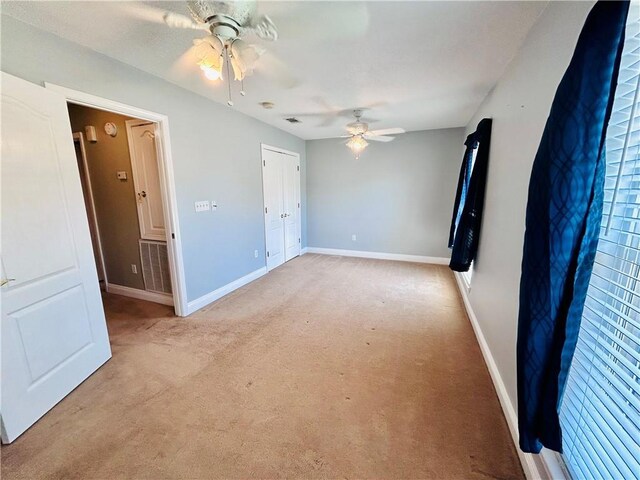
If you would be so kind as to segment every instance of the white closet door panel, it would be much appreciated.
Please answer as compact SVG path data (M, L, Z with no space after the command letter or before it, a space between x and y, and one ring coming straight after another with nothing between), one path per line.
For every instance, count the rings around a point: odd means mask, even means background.
M265 205L265 226L267 257L267 270L271 270L285 262L284 239L284 221L283 170L283 162L279 154L275 152L264 150L263 155L263 182Z
M154 124L144 124L131 127L129 141L134 183L137 195L140 230L142 239L165 241L166 237L160 183Z
M283 189L284 205L285 257L285 261L292 259L300 254L300 247L299 226L300 218L298 205L299 197L299 176L297 158L290 155L281 154L283 166Z

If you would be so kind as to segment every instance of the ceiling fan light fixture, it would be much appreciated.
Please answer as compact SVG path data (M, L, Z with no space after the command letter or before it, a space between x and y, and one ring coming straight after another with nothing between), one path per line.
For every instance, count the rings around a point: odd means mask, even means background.
M222 79L222 75L221 71L217 70L216 69L202 64L200 67L201 68L203 72L205 77L210 80L213 81L221 80Z
M234 71L235 80L242 81L245 76L252 74L255 66L261 55L263 55L265 50L255 45L248 44L240 39L236 39L230 44L229 49L230 55L229 55L231 64Z
M355 156L356 159L358 159L360 155L369 144L361 135L354 135L347 141L346 145L352 152Z
M197 63L203 71L206 78L214 81L222 79L222 70L224 62L224 45L220 39L216 36L211 35L201 39L194 40L194 53L197 59Z

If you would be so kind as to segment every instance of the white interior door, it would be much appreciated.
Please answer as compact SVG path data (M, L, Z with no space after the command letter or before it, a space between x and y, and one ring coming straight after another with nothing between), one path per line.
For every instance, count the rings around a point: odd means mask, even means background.
M285 262L284 239L284 206L283 183L283 163L279 153L263 149L263 187L265 211L265 223L267 266L268 271L273 269Z
M90 235L65 99L59 94L12 76L2 73L1 110L2 115L1 178L2 193L1 242L2 275L1 362L2 391L0 404L3 442L10 443L112 356L99 288Z
M300 237L301 229L300 206L300 182L299 159L297 155L274 151L263 146L262 152L263 160L263 183L265 214L265 228L267 252L267 271L272 269L300 254Z
M300 255L300 234L299 183L299 167L297 157L280 153L283 165L283 186L284 208L284 222L285 262Z
M155 134L155 124L149 122L134 120L126 121L131 160L134 185L136 191L141 238L147 240L166 241L166 236L160 182Z

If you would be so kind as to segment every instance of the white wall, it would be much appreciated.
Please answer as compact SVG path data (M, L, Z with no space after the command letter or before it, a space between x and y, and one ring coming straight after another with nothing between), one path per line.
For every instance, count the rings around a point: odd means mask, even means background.
M517 406L516 371L516 338L520 279L528 185L533 162L555 91L569 63L580 31L593 2L550 2L503 76L469 123L467 130L471 133L482 118L492 116L493 122L486 198L478 254L469 299L514 408Z
M39 85L46 81L166 115L169 119L179 214L188 300L194 300L264 266L265 262L264 228L260 149L261 142L301 153L302 203L302 245L306 244L305 142L294 136L144 72L83 47L3 15L1 19L1 70ZM215 213L194 213L194 202L198 200L215 200L219 206ZM254 259L254 250L259 250L259 257ZM261 101L247 97L246 101Z
M307 143L308 246L313 247L436 257L450 257L447 243L458 174L463 151L464 130L459 128L411 132L397 136L393 142L386 143L372 142L357 161L341 139L312 140ZM355 233L356 241L351 240Z

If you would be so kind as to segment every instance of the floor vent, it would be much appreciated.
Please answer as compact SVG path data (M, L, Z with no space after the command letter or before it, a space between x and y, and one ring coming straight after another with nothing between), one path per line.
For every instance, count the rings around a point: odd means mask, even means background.
M139 240L143 275L145 290L160 293L172 294L167 247L166 242L146 240Z

